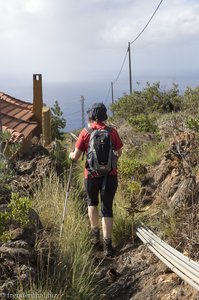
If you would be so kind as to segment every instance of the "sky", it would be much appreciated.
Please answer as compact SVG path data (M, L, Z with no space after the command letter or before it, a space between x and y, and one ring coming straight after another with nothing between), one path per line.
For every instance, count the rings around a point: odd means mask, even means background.
M115 81L120 71L128 46L128 42L132 42L145 26L161 1L159 0L25 0L0 0L0 90L14 97L28 101L32 101L32 74L42 74L44 101L51 106L57 99L63 107L64 114L67 115L80 109L80 97L84 95L86 107L92 103L101 101L109 105L111 101L110 84L114 82L113 88L114 100L129 92L129 76L128 55L117 82ZM131 46L131 60L133 89L143 88L148 80L150 83L160 81L163 88L169 88L175 81L182 90L187 86L195 87L198 85L199 73L198 55L199 51L199 0L164 0L149 25L143 33Z

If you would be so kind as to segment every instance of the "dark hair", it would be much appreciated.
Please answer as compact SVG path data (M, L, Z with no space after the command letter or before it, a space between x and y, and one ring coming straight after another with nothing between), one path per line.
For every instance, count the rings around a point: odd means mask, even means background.
M91 118L94 121L103 121L107 120L108 116L107 115L107 111L106 106L102 103L97 103L93 104L93 105L89 111L88 115L90 119Z
M92 118L91 113L91 108L90 108L86 111L87 113L88 119L91 119Z

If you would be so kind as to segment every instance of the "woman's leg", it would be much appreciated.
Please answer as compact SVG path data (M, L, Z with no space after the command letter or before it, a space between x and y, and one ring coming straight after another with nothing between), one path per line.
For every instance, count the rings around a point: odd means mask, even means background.
M112 241L113 221L113 212L112 208L113 204L113 200L117 189L118 184L117 180L117 176L108 176L107 178L106 187L104 193L101 192L101 205L102 223L102 227L104 243L104 254L107 256L111 256L113 251L112 250Z
M106 239L110 239L112 237L113 225L113 218L111 217L102 217L102 224L103 238Z
M96 245L99 244L100 236L99 226L98 222L99 222L98 202L98 196L100 187L99 180L100 179L93 179L87 178L89 179L85 179L85 186L87 193L87 197L88 213L91 229L91 240L92 244Z
M94 228L99 227L98 225L99 217L98 206L88 206L88 214L91 227L91 229Z

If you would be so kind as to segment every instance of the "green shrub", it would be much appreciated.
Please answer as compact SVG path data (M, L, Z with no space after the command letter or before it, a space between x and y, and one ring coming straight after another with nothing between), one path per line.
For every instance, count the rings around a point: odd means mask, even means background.
M8 212L0 212L0 236L2 240L2 236L5 231L6 231L8 222Z
M141 186L140 182L136 181L128 181L127 184L127 191L131 197L137 195L140 191Z
M131 95L126 95L111 105L111 109L114 118L122 118L126 119L128 116L132 115L136 115L143 112L144 108L145 105L140 96L141 93L139 92L135 92Z
M136 171L134 170L138 169L139 165L140 165L138 161L133 161L130 159L126 159L120 158L119 165L118 163L119 167L119 171L121 176L131 176L133 171Z
M199 105L199 87L194 88L188 87L187 87L184 93L183 98L183 106L184 110L187 110L194 114L197 113L198 113Z
M10 132L6 130L4 132L0 132L0 139L3 143L3 147L2 154L0 154L1 157L0 158L2 161L2 157L7 160L8 160L13 157L12 156L18 152L21 147L21 143L20 142L10 143L11 136L12 136Z
M132 232L132 219L131 217L124 206L122 199L117 198L116 201L116 203L113 210L114 214L113 223L113 241L115 245L120 245L126 242L131 238Z
M0 161L0 203L1 203L3 199L4 203L6 199L5 198L10 195L11 191L9 183L12 177L12 171L7 167L7 163L5 161L1 160Z
M153 230L157 232L165 239L169 237L172 237L176 231L177 219L176 211L170 207L165 203L162 203L159 207L159 213L157 213L152 217L151 218L149 214L148 217L145 219L147 220L146 225L148 226Z
M66 150L66 146L59 140L57 140L53 143L55 143L54 147L51 153L52 157L54 158L55 162L61 164L64 168L68 168L70 163L68 157L68 152Z
M118 165L118 169L121 176L128 177L135 177L135 176L140 174L139 170L144 166L138 159L134 158L130 157L132 156L127 157L127 155L122 155L122 156L119 161Z
M118 245L122 244L128 241L132 238L132 226L134 223L134 214L135 212L138 208L138 201L137 201L140 193L140 189L141 187L139 182L133 181L128 179L121 182L120 186L117 193L114 207L113 212L114 210L114 217L113 222L114 220L113 237L114 243Z
M8 230L8 226L10 223L14 223L20 225L18 226L24 227L29 224L29 215L30 203L30 199L29 199L25 197L21 197L16 193L12 193L11 196L11 200L7 207L7 208L4 212L0 212L0 236L2 240L5 240L5 237L9 237L7 230Z
M22 227L27 226L25 225L29 224L29 211L31 206L31 202L29 198L25 197L21 197L16 193L12 193L11 196L11 200L9 204L8 203L9 213L9 217L12 222L14 222L18 224Z
M199 130L199 117L194 117L196 118L189 116L188 115L187 121L188 122L186 122L189 129L193 130L198 132Z
M153 117L151 117L145 114L138 114L140 115L129 117L128 119L128 123L136 128L138 131L143 132L153 132L157 131L158 128L156 124L155 123L155 118Z
M114 118L123 119L127 119L130 117L134 117L140 114L150 114L156 112L162 113L180 110L182 106L183 97L179 93L179 89L177 84L173 84L171 89L167 90L161 89L160 82L156 82L151 85L148 81L145 88L141 91L135 91L130 95L126 95L111 105L111 110Z
M160 161L162 158L164 153L167 149L168 145L168 142L164 141L158 143L156 142L150 142L143 144L141 153L139 159L143 162L148 165L153 165Z
M54 105L55 106L51 107L51 114L52 112L51 119L51 126L52 138L54 139L58 139L62 140L64 136L64 134L61 130L65 128L66 124L66 120L63 117L63 113L61 109L57 100L56 100Z

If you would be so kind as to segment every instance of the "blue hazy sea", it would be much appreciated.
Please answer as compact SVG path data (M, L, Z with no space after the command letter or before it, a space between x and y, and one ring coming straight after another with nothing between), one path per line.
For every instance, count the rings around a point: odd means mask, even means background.
M84 96L85 125L87 125L87 119L86 110L96 102L103 102L108 108L111 104L112 100L111 94L110 85L107 81L95 83L97 82L65 83L46 83L43 78L43 102L51 108L57 100L63 113L63 117L66 119L67 123L64 131L68 132L74 129L78 129L82 128L82 117L81 96ZM0 91L5 93L11 96L28 102L32 102L33 96L33 88L31 84L24 84L21 82L13 81L11 84L9 81L5 81L1 78L1 82ZM171 88L174 82L179 85L179 88L181 92L188 86L193 87L193 88L199 85L197 73L191 76L187 74L186 75L175 78L169 76L155 77L151 77L150 84L160 81L162 88L167 90ZM114 86L113 96L115 101L124 95L124 93L129 94L129 84L127 79ZM138 78L137 82L140 82L139 86L135 83L133 83L133 89L141 90L146 86L147 78L141 77L143 78Z
M44 101L47 105L52 107L57 99L60 107L63 112L63 117L67 120L65 131L70 131L74 129L78 129L82 128L82 104L81 97L84 96L84 116L85 126L87 126L87 115L86 111L91 107L93 103L97 102L101 102L105 103L108 108L111 103L112 99L111 98L111 94L107 99L108 89L110 87L104 86L94 86L91 84L58 84L54 86L47 85L44 91Z
M84 98L84 106L85 126L87 126L87 116L86 112L94 103L99 102L103 102L108 108L112 100L110 92L108 97L109 86L106 84L97 85L84 83L57 83L47 84L43 81L42 88L43 86L43 102L48 106L53 107L56 100L57 100L61 109L63 113L63 116L66 120L66 126L64 129L65 132L68 132L74 129L78 129L82 128L82 103L80 100L82 95ZM10 86L8 85L0 86L0 91L18 99L32 103L33 99L33 86L22 86L18 84Z
M55 100L58 100L61 108L67 121L65 131L70 131L74 129L78 129L82 128L82 123L81 96L84 96L85 125L87 124L87 116L86 112L90 106L91 107L93 103L98 102L102 102L109 108L112 102L112 96L111 92L110 87L106 82L102 83L87 83L65 84L47 85L43 87L44 101L48 105L52 106ZM129 94L129 84L127 80L120 85L114 87L113 95L115 101L117 100L125 94ZM186 78L181 78L180 83L174 81L175 83L179 84L179 88L182 93L187 86L194 87L198 85L198 79L187 80ZM173 80L169 78L164 78L164 80L159 80L162 85L162 89L170 89L172 86ZM142 82L144 83L137 86L134 82L133 88L142 90L146 85L147 79ZM158 79L154 78L152 82L158 82ZM108 108L108 114L110 111Z

